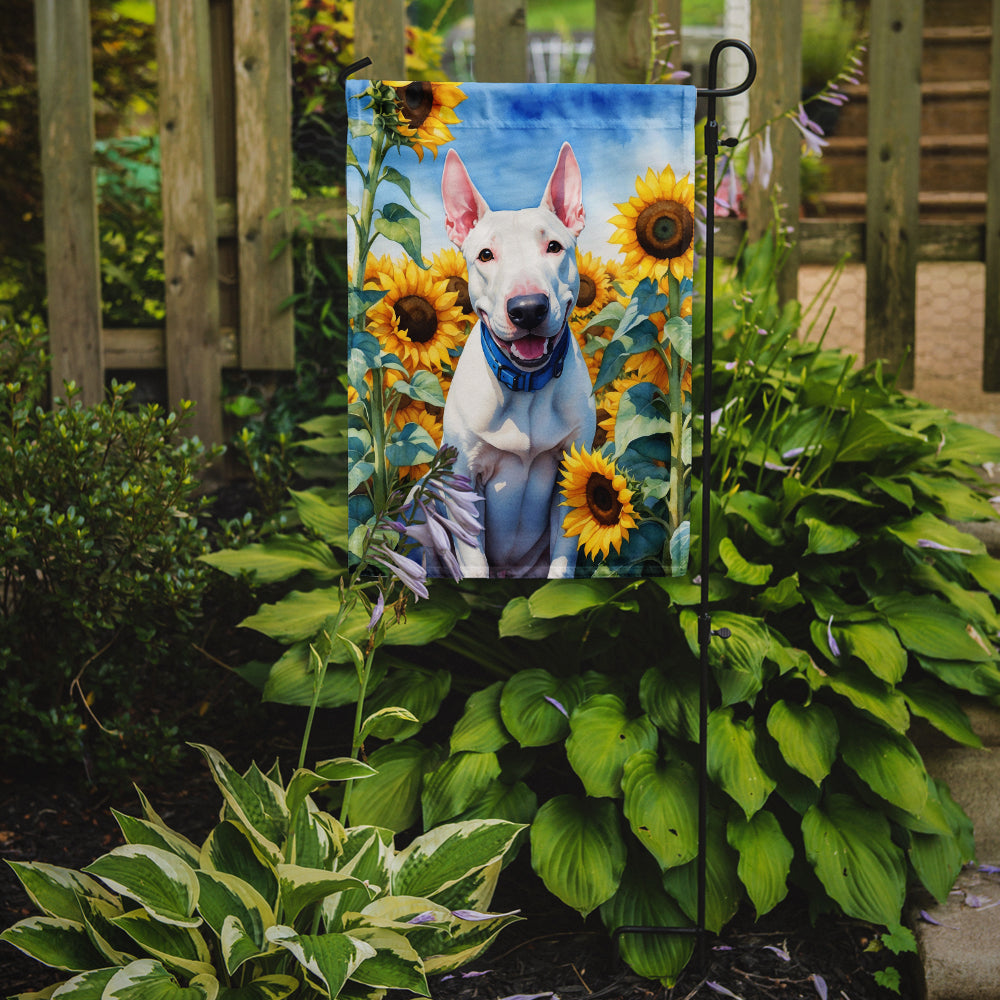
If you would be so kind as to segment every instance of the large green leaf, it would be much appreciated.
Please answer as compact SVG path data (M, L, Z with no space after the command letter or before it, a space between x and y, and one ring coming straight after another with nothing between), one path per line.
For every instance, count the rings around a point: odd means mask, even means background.
M281 895L282 911L284 918L294 922L304 908L320 901L331 895L351 889L367 889L361 880L341 872L327 871L280 863L277 867ZM369 893L374 896L374 889Z
M640 705L657 726L676 739L692 741L697 741L699 730L699 704L700 686L696 672L679 665L668 673L659 667L651 667L643 675L640 681L639 694Z
M497 632L501 638L516 637L539 640L556 633L564 629L564 624L557 619L539 619L532 615L527 597L515 597L507 603L502 612Z
M450 689L451 675L449 671L412 667L393 671L370 695L366 701L366 710L372 712L392 707L400 707L410 712L418 721L412 722L402 718L386 720L379 725L379 738L402 740L415 735L422 725L435 717L444 698Z
M263 684L262 700L287 705L310 706L316 696L315 688L317 677L310 655L310 643L303 641L291 645L271 667ZM339 666L332 662L324 674L317 701L317 707L334 708L356 702L360 691L358 675L354 666ZM375 659L369 683L374 686L382 681L387 667L386 656L380 656ZM342 648L344 644L336 643L334 649Z
M883 814L864 805L847 795L836 793L809 809L801 823L807 858L827 892L841 907L848 916L882 925L898 924L905 895L905 867L902 852L892 841L889 824Z
M243 986L235 987L223 987L218 996L217 1000L285 1000L293 994L300 984L298 979L286 975L274 974L259 977Z
M331 782L372 778L377 773L376 769L361 761L350 757L342 757L318 762L313 770L302 768L296 770L289 782L285 795L286 807L291 814L296 813L309 795Z
M730 538L724 536L719 543L719 555L727 569L727 576L735 582L751 586L762 586L767 583L773 571L773 564L756 564L748 562L740 553Z
M102 995L102 1000L216 1000L219 990L219 983L211 974L201 974L192 979L187 987L180 986L174 976L157 961L148 959L140 959L117 971L108 982Z
M711 809L707 824L705 918L705 927L718 934L733 916L744 896L744 890L737 873L737 856L727 843L725 821L721 813ZM670 869L662 874L663 887L679 904L686 915L696 921L698 912L698 859Z
M570 721L571 733L566 742L567 761L581 780L588 796L618 798L622 795L621 787L623 768L628 758L637 751L656 749L658 734L655 724L645 715L632 720L627 717L624 702L615 695L599 694L588 698L573 711Z
M200 859L200 868L209 872L219 872L232 875L249 884L273 907L277 904L277 876L272 864L255 843L243 825L232 821L224 821L216 826L203 844Z
M569 716L584 697L583 681L578 677L560 679L542 669L528 669L517 673L505 683L500 700L501 717L505 727L523 747L548 745L564 738L569 730Z
M973 536L929 513L923 513L906 521L888 526L886 530L910 547L916 549L939 547L973 555L983 555L986 551L984 543Z
M808 542L805 555L831 555L840 553L849 549L857 543L860 537L857 532L847 525L832 524L814 517L805 517L802 522L808 527Z
M164 923L184 927L196 927L202 922L195 912L199 895L199 883L192 867L170 851L142 844L128 844L113 849L83 870L98 877L113 891L136 901L155 919Z
M951 691L931 679L905 682L900 688L911 712L925 719L950 738L963 745L976 748L983 746L982 740L974 730L968 716Z
M68 971L81 971L105 966L106 962L92 944L85 927L82 923L64 918L35 916L20 921L0 933L0 940L7 942L47 966Z
M904 646L921 655L944 660L968 660L974 662L983 662L996 659L996 653L970 622L945 603L932 596L893 595L876 597L874 602L877 609L885 615L889 623L897 632Z
M267 584L285 580L303 572L308 573L320 580L329 580L341 574L343 569L325 542L312 541L296 536L273 535L264 542L250 544L238 549L222 550L199 557L204 561L232 576L248 575L255 584Z
M446 824L418 836L402 851L397 854L393 862L392 893L425 897L434 899L461 880L500 861L513 844L522 826L501 820L477 820Z
M202 934L196 929L159 922L142 908L112 918L112 923L126 934L149 954L160 960L170 969L180 971L189 976L213 974L213 968L210 951Z
M760 809L777 784L761 767L756 756L757 737L753 717L740 721L735 719L731 706L712 710L708 720L707 768L710 778L741 807L748 818Z
M1000 695L1000 670L995 664L987 662L976 663L965 660L942 660L918 655L917 660L925 671L951 687L966 691L974 695L993 696Z
M9 865L36 907L48 916L78 921L82 920L83 916L79 900L80 896L89 896L113 903L115 899L97 880L75 870L38 862L7 861Z
M897 684L906 672L907 654L893 630L877 622L856 622L833 627L833 633L842 651L856 657L866 664L873 675L889 684Z
M624 795L623 811L635 836L657 861L662 870L685 864L698 854L698 787L696 778L690 766L680 760L661 760L652 749L634 753L625 763L622 784Z
M494 752L510 742L511 738L503 724L500 709L500 697L503 686L503 681L498 681L470 695L466 703L464 713L455 725L451 736L450 747L452 754L461 751Z
M663 890L655 866L638 854L629 860L619 886L614 895L600 906L600 914L606 928L611 933L622 927L653 927L682 928L691 926L691 922L672 898ZM623 933L619 939L620 955L637 974L659 981L668 987L672 986L689 961L694 950L694 936L690 934Z
M528 599L528 606L534 618L546 619L576 615L607 603L622 587L615 580L590 579L573 580L552 580L547 582L532 593Z
M861 411L854 417L842 439L836 457L836 462L851 462L868 461L880 458L889 449L899 446L926 444L926 438L922 435L895 424L872 411Z
M621 835L616 805L609 800L560 795L547 800L538 811L530 832L532 866L551 893L585 916L611 897L617 890L626 864L626 847Z
M730 820L727 829L727 838L730 846L739 852L737 872L755 908L758 919L779 903L788 894L787 880L794 855L794 848L785 836L774 814L762 809L749 819L739 816Z
M905 811L917 815L922 812L927 798L927 774L919 754L906 736L856 718L851 719L848 738L841 740L840 752L845 762L875 793Z
M403 935L387 928L368 926L360 926L351 930L351 936L372 946L376 952L374 956L365 960L351 975L351 979L367 986L386 989L402 989L421 996L430 996L421 957Z
M818 786L830 772L835 759L839 736L839 732L834 714L828 707L817 702L803 705L779 699L772 706L767 719L767 730L778 744L783 758L792 767L809 778Z
M254 955L265 950L264 930L276 922L271 906L251 885L234 876L218 872L198 871L200 890L198 909L207 923L221 940L227 919L238 920L243 936L251 940ZM231 949L226 955L227 971L232 975L241 962L231 962Z
M909 714L901 693L873 676L868 670L847 666L825 675L814 667L808 671L807 678L812 686L817 689L825 687L846 699L856 707L865 711L899 732L905 732L909 725Z
M338 996L346 981L365 960L375 957L377 951L370 945L347 934L333 933L318 935L298 935L291 926L277 925L268 929L267 937L270 942L289 951L312 979L320 984L331 997Z
M499 777L501 769L495 753L460 752L450 756L434 771L426 776L421 798L424 826L429 828L456 817L465 810Z
M369 756L369 762L377 771L376 775L352 788L350 803L350 818L352 825L369 825L401 832L414 824L420 816L420 797L425 772L433 768L438 762L437 752L414 741L405 741L380 747Z
M345 502L331 503L319 492L314 490L300 491L288 490L295 510L303 524L326 542L346 548L348 532L348 508Z
M764 663L771 646L770 634L760 619L732 612L715 612L712 616L712 631L729 630L729 636L713 635L708 648L708 659L722 692L724 705L731 705L744 701L751 701L762 687ZM700 656L698 615L686 610L681 613L680 620L693 655Z

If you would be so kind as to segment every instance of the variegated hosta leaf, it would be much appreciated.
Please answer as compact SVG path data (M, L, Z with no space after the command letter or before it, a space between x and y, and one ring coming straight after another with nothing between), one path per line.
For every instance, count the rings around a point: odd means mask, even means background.
M277 863L281 854L279 846L286 836L289 817L283 788L253 768L244 777L234 770L220 753L209 746L194 744L206 757L216 783L234 817L244 825L264 854L273 863Z
M726 841L725 822L721 814L714 811L709 813L707 829L706 864L705 927L717 934L733 916L744 896L744 890L737 874L737 857ZM687 916L693 921L697 919L698 901L698 859L664 872L662 878L664 888L678 903Z
M689 764L675 760L661 761L653 750L635 753L625 764L622 783L624 794L624 813L636 837L657 861L662 870L686 863L698 854L698 823L697 814L698 788L696 779Z
M620 927L688 927L692 924L675 901L663 889L655 863L638 855L630 859L616 893L600 907L600 914L607 931L613 932ZM623 934L619 939L620 954L633 971L642 976L657 980L671 987L692 956L695 936L688 934L643 934Z
M504 726L523 747L548 745L564 738L569 730L569 716L585 695L582 680L578 677L560 679L542 669L529 669L517 673L505 683L500 700L501 715Z
M350 932L352 938L365 942L375 949L375 955L363 961L351 975L352 980L372 987L407 990L420 996L430 996L421 957L404 935L389 929L370 926L359 926Z
M713 709L708 720L707 766L710 778L739 804L748 818L761 808L777 784L758 763L756 752L756 734L752 717L742 721L734 720L732 707Z
M777 699L769 712L766 725L769 733L778 743L783 758L792 767L809 778L818 786L829 773L835 759L839 736L839 731L833 712L826 706L818 702L802 705Z
M831 794L821 803L810 808L803 819L802 827L806 856L830 897L834 899L848 916L883 925L892 925L899 922L905 891L905 866L901 849L893 843L889 824L883 814L865 806L847 794Z
M393 893L433 898L463 878L500 860L510 848L522 826L501 820L483 820L446 824L419 836L394 858L391 882Z
M0 941L5 941L42 963L53 968L76 972L105 966L105 960L95 949L82 923L63 918L40 916L34 916L20 921L0 933Z
M499 777L501 770L496 754L491 752L461 752L450 756L434 771L426 775L421 798L424 826L429 828L454 818L478 799L495 779Z
M277 925L266 932L270 942L289 951L312 980L319 983L332 996L337 996L347 980L364 961L375 956L375 949L365 942L342 933L333 933L318 935L299 935L289 926Z
M309 868L330 869L336 867L336 860L341 850L345 835L344 828L334 817L317 809L311 799L307 799L303 807L298 809L293 818L289 840L285 847L286 861Z
M93 944L105 957L105 964L123 966L139 957L139 951L134 942L113 923L115 918L122 915L124 911L120 902L110 903L103 899L88 896L80 898L84 921Z
M377 893L386 891L389 885L392 850L391 832L372 827L353 827L348 830L337 868L341 874L350 875L360 880L367 888L347 889L324 899L322 905L324 923L327 930L344 929L342 925L343 914L360 911L370 903L372 890Z
M251 982L238 987L222 988L216 1000L284 1000L292 995L300 987L300 980L288 975L275 974L258 977Z
M277 905L278 893L277 875L273 866L250 836L243 825L232 821L224 821L215 827L201 848L200 869L211 872L216 871L234 876L251 885L273 908Z
M216 1000L219 994L219 984L213 975L200 975L191 980L187 987L180 986L174 976L157 961L143 958L116 972L105 988L102 1000Z
M504 685L502 681L498 681L473 694L468 699L462 716L455 725L451 736L450 749L452 754L462 751L473 751L482 753L495 752L510 742L511 738L503 724L500 708L500 696Z
M759 917L768 912L788 894L787 879L794 854L794 849L783 833L775 815L762 809L748 820L744 817L736 817L729 822L727 830L728 843L740 853L737 872Z
M928 796L927 774L920 755L907 737L859 719L853 719L849 738L843 741L841 751L844 761L874 792L904 811L918 816L923 810Z
M371 777L377 773L373 767L353 758L336 758L319 763L313 770L303 768L296 770L289 782L285 795L286 806L289 814L294 815L307 797L320 788L334 781L352 780Z
M207 923L221 940L227 920L237 920L242 937L249 938L256 954L266 950L264 931L276 922L272 908L262 896L248 883L225 873L198 871L200 894L198 908ZM239 961L230 965L230 958L233 954L232 948L226 949L227 970L231 975L248 956L245 948L241 943ZM229 931L230 940L234 938L235 928Z
M195 913L199 892L198 880L192 867L172 852L159 848L141 844L128 844L114 849L83 870L100 878L111 890L136 901L153 917L164 923L185 927L196 927L202 921Z
M117 900L96 879L75 870L38 862L8 861L9 865L32 901L45 915L78 921L83 918L79 898L86 895L113 903Z
M460 915L469 911L452 911L454 918L450 933L441 933L439 942L432 952L424 957L424 969L427 974L439 974L455 970L475 960L488 948L502 929L510 924L523 919L515 912L500 914L480 914L474 919L465 919Z
M101 1000L106 986L121 968L117 966L87 971L75 976L58 986L54 992L50 992L52 987L42 993L20 994L10 1000L28 1000L32 998L54 997L58 1000Z
M434 895L434 900L452 911L466 908L486 912L490 907L506 857L503 857L488 865L473 872Z
M294 921L304 908L329 896L350 889L359 889L368 893L370 899L376 893L365 885L361 879L335 871L325 871L293 865L281 864L278 868L282 909L285 918Z
M131 844L142 844L159 848L173 853L193 867L197 866L200 852L198 847L187 838L164 826L150 821L129 816L113 809L111 810L127 842Z
M566 742L566 753L570 765L581 780L588 796L618 798L622 793L621 788L623 768L628 758L638 751L655 749L658 741L658 730L647 715L631 720L626 714L624 701L614 695L593 695L576 708L571 715L570 724L571 733Z
M144 910L138 909L113 918L112 923L123 931L148 953L159 959L168 967L179 969L190 975L211 974L213 970L209 949L202 935L194 929L160 922L153 918Z
M532 825L530 834L532 866L552 893L585 916L614 894L619 885L626 861L626 847L622 837L615 803L605 799L581 799L568 794L551 798L541 806Z

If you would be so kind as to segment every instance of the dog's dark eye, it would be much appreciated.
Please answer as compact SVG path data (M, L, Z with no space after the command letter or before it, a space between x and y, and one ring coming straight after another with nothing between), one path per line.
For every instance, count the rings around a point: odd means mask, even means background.
M556 254L562 252L564 248L559 242L555 240L550 240L547 246L547 252L549 253Z
M479 252L477 259L482 262L487 262L494 259L494 254L490 249L486 248Z

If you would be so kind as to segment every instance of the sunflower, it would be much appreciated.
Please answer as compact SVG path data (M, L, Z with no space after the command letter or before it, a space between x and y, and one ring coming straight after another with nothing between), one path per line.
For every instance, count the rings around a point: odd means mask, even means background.
M379 272L379 287L386 289L386 295L368 311L368 330L378 338L385 350L398 356L410 372L420 369L439 371L442 366L450 364L449 350L457 348L462 339L464 328L461 309L456 303L456 293L448 291L446 278L435 279L430 272L420 269L412 259L402 264L397 263L391 270Z
M625 476L618 472L613 462L603 457L600 452L577 451L575 444L570 453L564 452L562 466L563 477L559 484L565 499L561 505L571 507L563 522L563 530L566 537L578 536L578 548L583 547L586 555L594 559L598 552L607 559L611 546L620 554L622 541L627 541L629 530L636 526L636 515L632 503L633 491L628 489Z
M464 257L456 248L446 248L432 258L430 270L434 278L445 278L448 283L448 291L456 293L456 305L460 306L465 316L475 317L475 312L472 306L468 288L468 268Z
M658 281L669 272L678 280L693 275L694 233L694 187L689 174L677 181L671 167L667 165L658 175L649 167L645 179L636 177L637 196L630 197L627 203L615 204L621 213L608 221L617 228L609 241L619 244L625 256L625 267L640 277L651 277Z
M574 310L578 314L598 313L613 298L613 290L611 286L611 279L607 267L599 257L595 257L589 252L581 254L578 250L576 254L580 281L580 286Z
M422 162L424 148L429 148L436 159L439 146L454 139L447 126L461 122L453 109L467 97L457 85L449 83L436 83L420 81L410 83L385 81L396 92L396 103L400 117L398 128L400 134L407 138Z

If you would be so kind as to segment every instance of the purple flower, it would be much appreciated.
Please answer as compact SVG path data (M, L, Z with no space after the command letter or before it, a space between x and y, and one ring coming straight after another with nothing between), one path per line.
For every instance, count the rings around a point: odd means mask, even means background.
M828 988L824 978L817 974L813 974L810 978L812 979L814 987L821 1000L827 1000L828 994Z
M409 924L418 925L433 922L436 920L436 914L432 911L425 911L415 916L406 922Z
M829 143L821 136L825 135L822 128L808 116L800 102L797 114L789 113L790 119L800 132L807 148L807 152L822 156L822 149Z
M563 715L568 718L569 714L566 709L558 700L551 696L545 695L543 699L552 705Z
M380 589L378 594L378 598L367 626L367 630L370 632L374 630L383 615L385 606L384 597Z
M832 629L833 616L832 613L828 621L827 634L827 639L829 648L833 656L837 658L841 657L841 650L833 634Z
M917 540L918 547L962 554L972 555L971 550L967 549L948 546L929 539L922 538Z
M785 962L790 962L790 954L786 949L772 945L765 945L763 950L768 950L772 952Z
M478 911L463 909L451 910L452 915L462 920L473 922L485 921L500 917L513 916L518 914L521 910L516 910L505 913L486 913Z
M774 162L774 156L771 143L770 124L765 129L762 137L757 137L758 141L751 145L747 168L747 179L749 184L758 183L762 189L767 189L770 185Z
M427 575L425 569L418 563L388 548L387 544L381 543L371 547L369 553L374 560L402 583L417 597L427 598L429 594L425 583Z
M714 981L707 981L705 984L708 988L715 992L727 997L734 998L734 1000L741 1000L743 999L724 986Z

